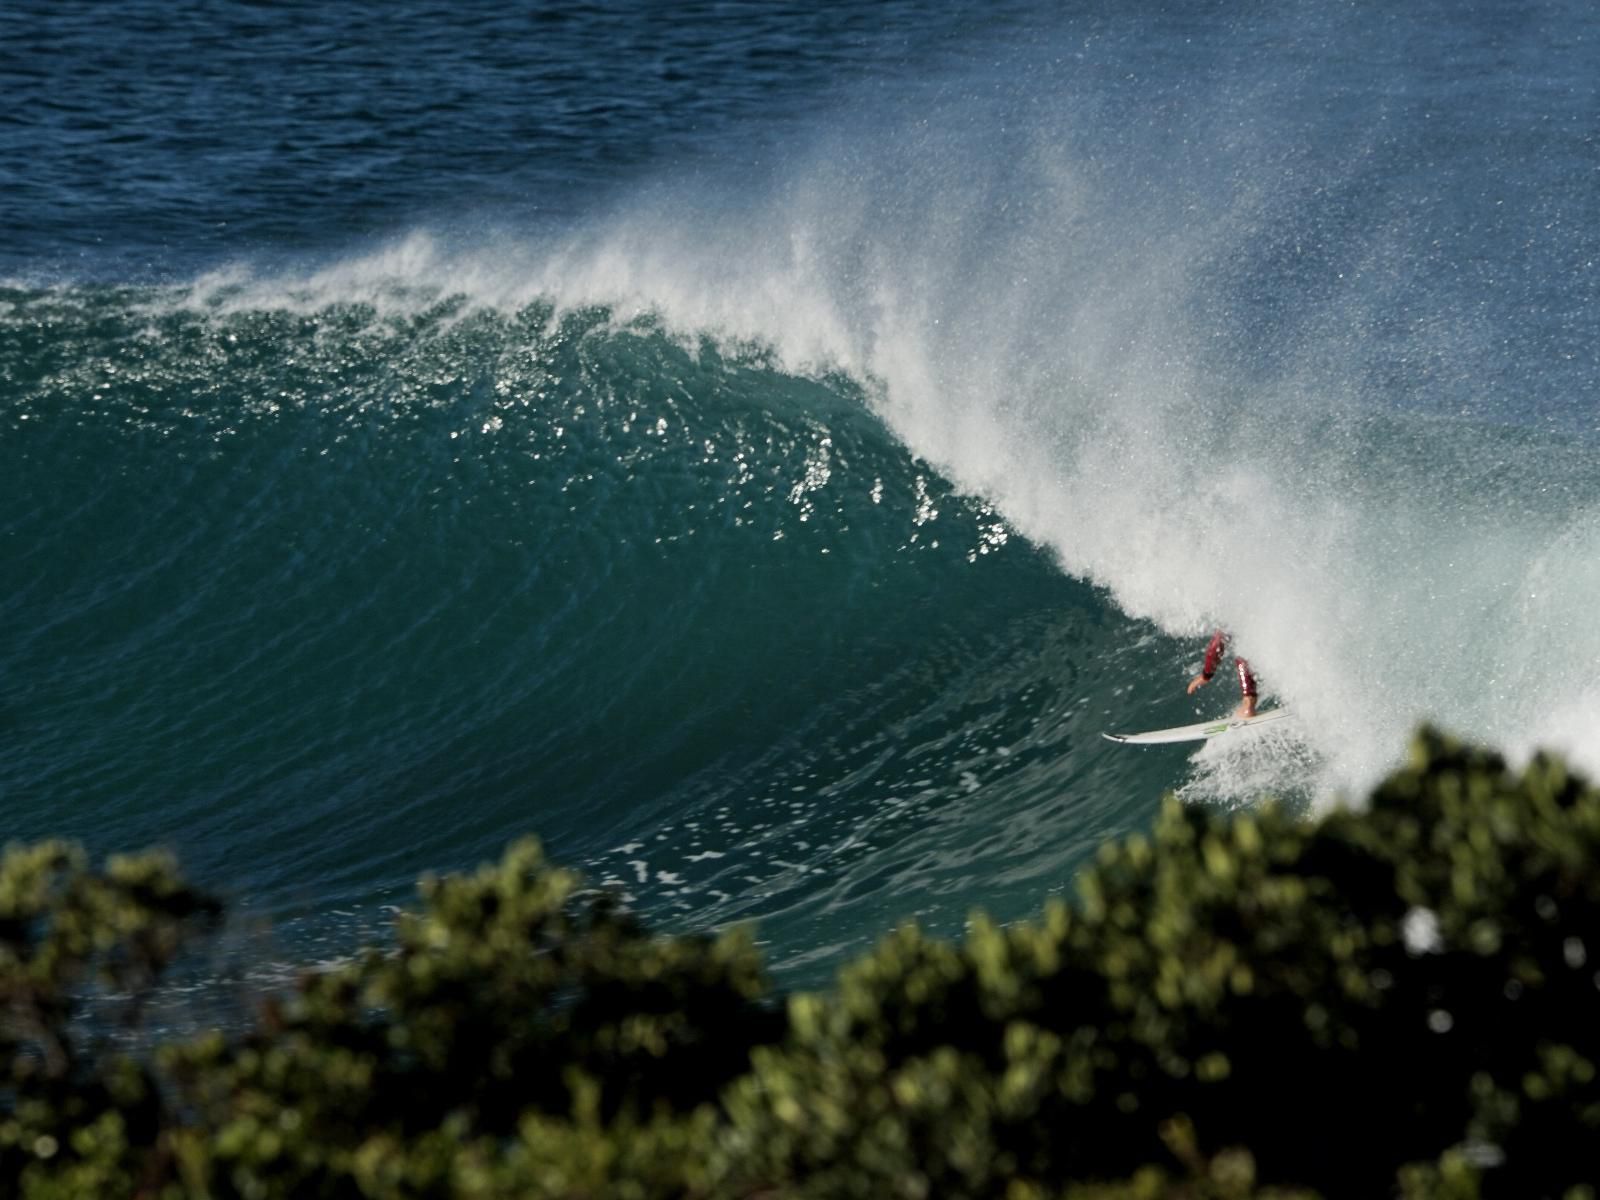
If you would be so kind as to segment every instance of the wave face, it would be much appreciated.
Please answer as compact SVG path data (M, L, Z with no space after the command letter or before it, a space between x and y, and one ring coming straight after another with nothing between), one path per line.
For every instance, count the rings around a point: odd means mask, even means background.
M1548 745L1599 772L1597 419L1600 180L1595 174L1594 12L1554 2L1509 17L1495 5L1355 18L1308 5L1253 13L1061 15L1052 6L1004 5L981 30L930 6L841 9L832 23L776 5L690 7L649 39L610 8L523 26L500 15L402 19L382 65L360 50L381 14L355 3L318 16L230 13L219 28L152 8L112 53L57 9L41 10L22 82L85 81L0 138L0 166L35 148L12 245L0 245L0 530L11 585L0 595L0 785L12 835L73 834L106 849L160 842L307 943L344 944L423 869L469 866L524 830L651 912L695 928L756 917L780 972L805 983L902 916L951 932L976 905L1008 918L1030 912L1103 837L1142 826L1167 787L1199 803L1337 803L1393 767L1422 719L1525 755ZM1110 746L1100 732L1185 723L1232 705L1223 680L1191 700L1182 687L1218 624L1299 719L1290 730L1184 752ZM193 79L160 67L175 43L196 51ZM95 182L93 151L115 145L122 168Z
M1150 793L1115 785L1133 763L1104 755L1084 707L1113 708L1130 623L1019 538L989 503L962 495L885 431L850 378L785 374L765 351L683 343L647 320L620 324L606 310L491 312L446 299L383 319L369 306L331 304L310 312L159 310L168 296L76 290L8 297L6 329L41 371L10 411L7 540L24 546L25 583L6 598L6 679L27 685L10 702L6 788L14 829L69 832L111 846L177 839L198 871L270 906L362 909L432 865L481 860L517 831L532 828L597 878L710 920L798 911L810 952L833 946L823 915L835 906L881 908L914 881L929 911L958 921L976 888L1010 877L1025 905L1104 829L1140 820Z

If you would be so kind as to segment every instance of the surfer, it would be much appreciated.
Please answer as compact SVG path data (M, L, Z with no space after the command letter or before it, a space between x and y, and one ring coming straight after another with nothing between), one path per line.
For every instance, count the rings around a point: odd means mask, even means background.
M1228 637L1224 630L1217 630L1211 640L1206 651L1201 673L1192 679L1187 688L1187 694L1192 694L1212 679L1228 645ZM1257 701L1257 684L1246 658L1235 656L1235 667L1241 691L1242 698L1235 715L1242 718L1255 717Z

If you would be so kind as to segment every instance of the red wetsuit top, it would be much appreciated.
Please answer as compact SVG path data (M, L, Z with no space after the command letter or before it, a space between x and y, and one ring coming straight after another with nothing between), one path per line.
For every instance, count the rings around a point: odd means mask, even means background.
M1228 638L1224 631L1218 629L1208 645L1202 669L1202 677L1208 681L1213 677L1227 646ZM1253 698L1257 696L1256 682L1246 659L1236 656L1235 665L1242 696Z

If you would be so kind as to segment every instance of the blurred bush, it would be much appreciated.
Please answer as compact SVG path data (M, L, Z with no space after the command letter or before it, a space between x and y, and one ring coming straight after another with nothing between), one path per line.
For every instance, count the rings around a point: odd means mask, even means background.
M1001 928L977 915L963 943L951 945L905 925L841 972L831 992L774 998L748 932L709 937L655 935L523 841L474 875L423 880L419 912L400 918L392 944L303 977L290 995L265 1002L234 1034L168 1039L135 1032L145 1003L184 948L213 929L218 911L162 858L114 859L98 872L65 845L11 848L0 865L0 1037L10 1065L0 1092L0 1195L26 1197L513 1197L976 1198L1090 1200L1288 1200L1292 1197L1592 1197L1600 1169L1600 959L1600 794L1545 756L1513 774L1498 757L1423 730L1411 758L1365 806L1308 822L1270 808L1230 817L1166 802L1151 834L1107 844L1080 877L1078 904L1051 903L1037 921Z

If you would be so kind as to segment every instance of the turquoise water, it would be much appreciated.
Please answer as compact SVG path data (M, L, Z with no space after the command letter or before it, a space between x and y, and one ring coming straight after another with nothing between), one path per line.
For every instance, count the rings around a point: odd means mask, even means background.
M194 875L276 925L288 955L340 953L407 899L418 872L470 867L525 831L659 920L695 929L752 918L782 979L805 985L904 917L953 933L974 906L1014 919L1061 891L1100 839L1147 825L1164 790L1229 808L1276 795L1313 808L1353 796L1397 761L1414 723L1430 719L1520 754L1551 744L1596 771L1600 475L1595 464L1600 190L1594 13L1567 3L1330 16L1320 6L1061 12L1033 3L962 13L938 4L619 6L531 9L131 4L114 32L87 6L22 4L0 19L0 78L22 101L0 128L0 487L0 805L8 838L73 835L101 851L170 844ZM1100 732L1184 723L1231 707L1225 679L1191 699L1183 687L1218 622L1300 721L1230 745L1133 751Z

